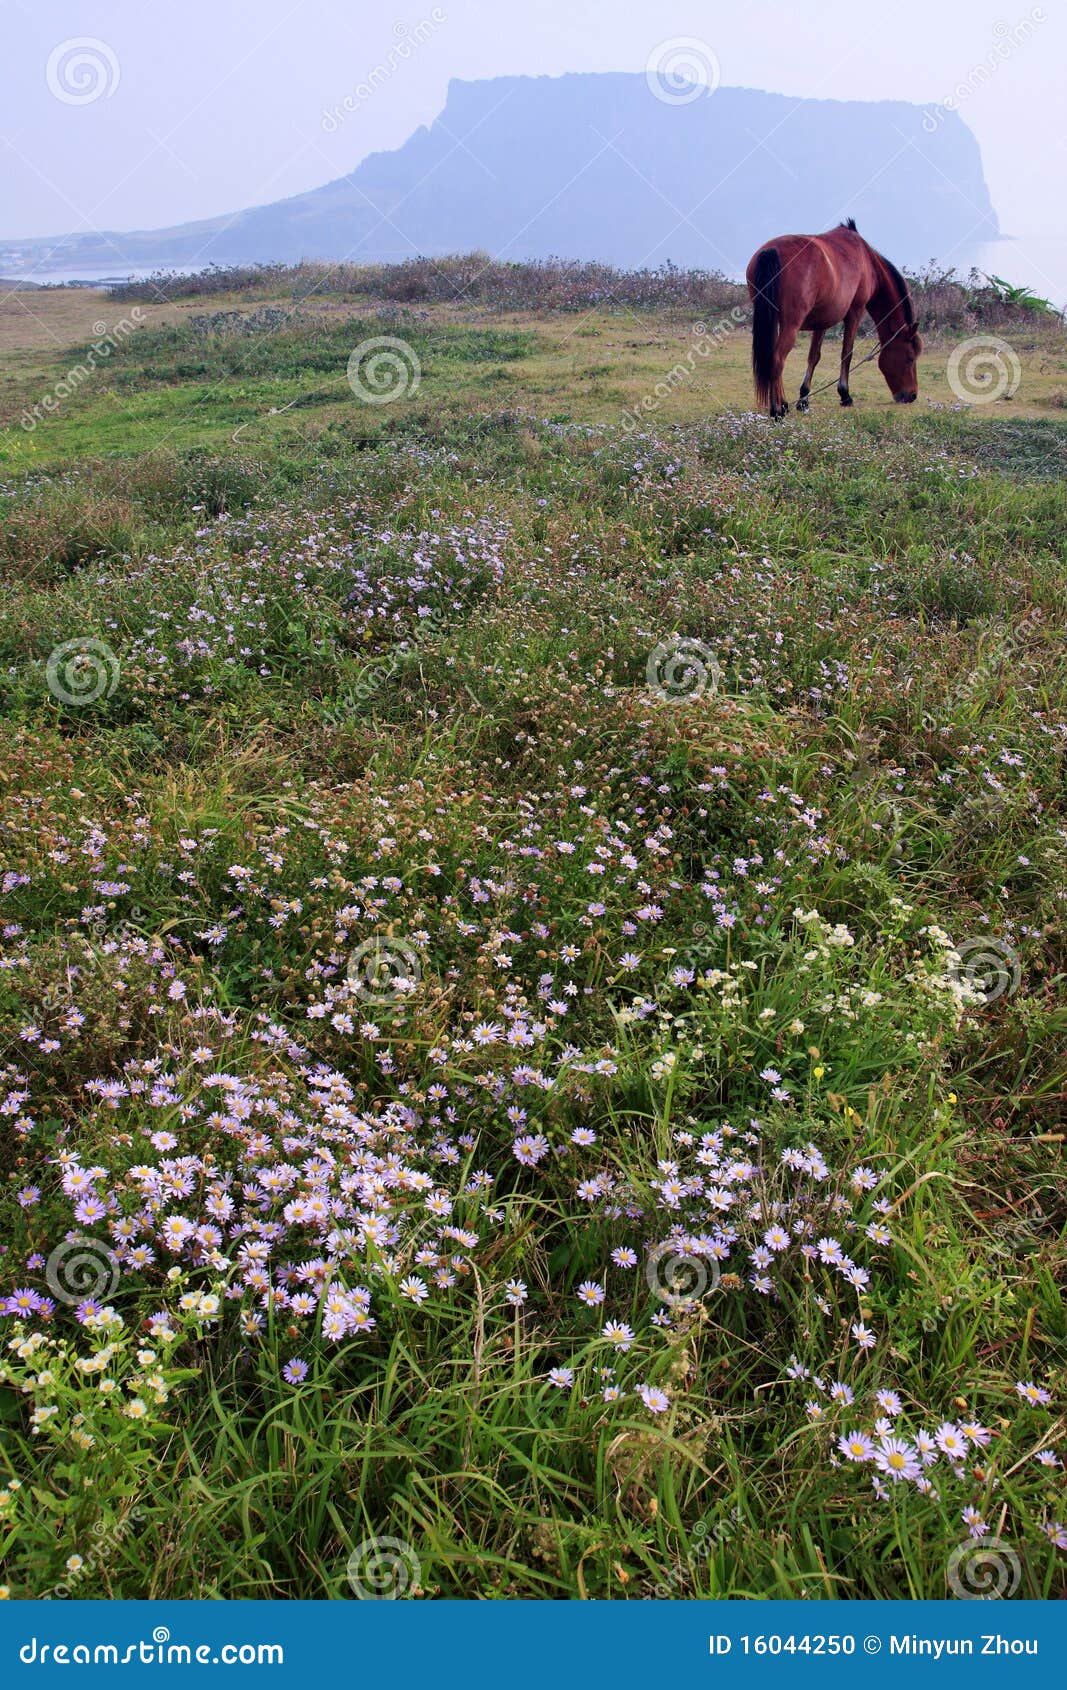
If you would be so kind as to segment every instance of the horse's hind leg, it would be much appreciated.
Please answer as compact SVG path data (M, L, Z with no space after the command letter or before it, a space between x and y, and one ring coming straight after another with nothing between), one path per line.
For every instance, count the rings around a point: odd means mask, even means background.
M783 323L780 327L774 355L774 375L772 391L771 414L774 418L782 417L788 412L789 406L786 399L783 380L785 363L796 342L798 332L796 327L787 327Z
M805 411L809 408L808 399L813 375L820 358L825 330L813 330L811 337L807 367L799 395L797 407L798 411Z
M838 387L838 392L842 406L851 406L853 402L849 389L850 370L857 329L866 305L853 303L843 321L843 334L842 353Z

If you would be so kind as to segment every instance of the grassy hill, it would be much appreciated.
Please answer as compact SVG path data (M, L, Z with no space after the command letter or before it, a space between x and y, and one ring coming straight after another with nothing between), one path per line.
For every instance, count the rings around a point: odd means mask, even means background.
M341 277L239 274L116 298L66 289L0 299L2 844L0 1005L5 1331L0 1540L11 1595L474 1598L955 1596L973 1591L988 1553L1003 1595L1064 1594L1064 1228L1067 665L1063 642L1067 347L1060 322L998 296L934 280L917 293L928 340L918 406L894 408L872 362L856 372L852 412L828 392L778 426L751 414L740 295L706 278L661 285L499 273L449 288L405 270Z

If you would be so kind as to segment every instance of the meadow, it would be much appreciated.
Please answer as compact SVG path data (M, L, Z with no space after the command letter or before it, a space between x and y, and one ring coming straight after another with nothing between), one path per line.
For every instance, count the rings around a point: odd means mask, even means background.
M914 286L925 342L918 405L894 408L873 362L854 368L852 411L828 391L778 425L752 413L743 294L720 278L455 262L359 272L235 272L174 283L0 295L0 925L0 1575L10 1598L1058 1598L1067 1594L1063 1148L1067 1124L1067 656L1064 645L1067 329L1040 305L996 286L928 275Z

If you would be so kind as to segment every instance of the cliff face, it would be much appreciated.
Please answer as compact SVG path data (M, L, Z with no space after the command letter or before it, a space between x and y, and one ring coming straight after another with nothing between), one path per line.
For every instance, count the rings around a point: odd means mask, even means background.
M380 261L481 249L503 259L556 256L604 259L624 267L672 262L740 272L754 247L775 233L822 230L850 214L870 240L900 263L917 264L998 235L977 143L957 113L930 115L907 103L798 100L752 90L721 88L676 105L655 98L643 74L575 74L558 77L507 77L451 84L444 113L394 152L371 155L350 175L309 193L208 224L112 238L129 262L336 259ZM89 261L93 240L83 236L63 245L62 262ZM119 267L112 244L99 261Z

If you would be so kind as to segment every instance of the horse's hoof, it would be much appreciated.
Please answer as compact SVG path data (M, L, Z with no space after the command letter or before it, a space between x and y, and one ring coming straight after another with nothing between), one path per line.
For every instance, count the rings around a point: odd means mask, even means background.
M853 399L849 393L840 393L839 395L841 406L846 408L851 407L854 403Z
M796 409L798 413L806 413L809 409L809 402L807 398L802 398L797 401Z

